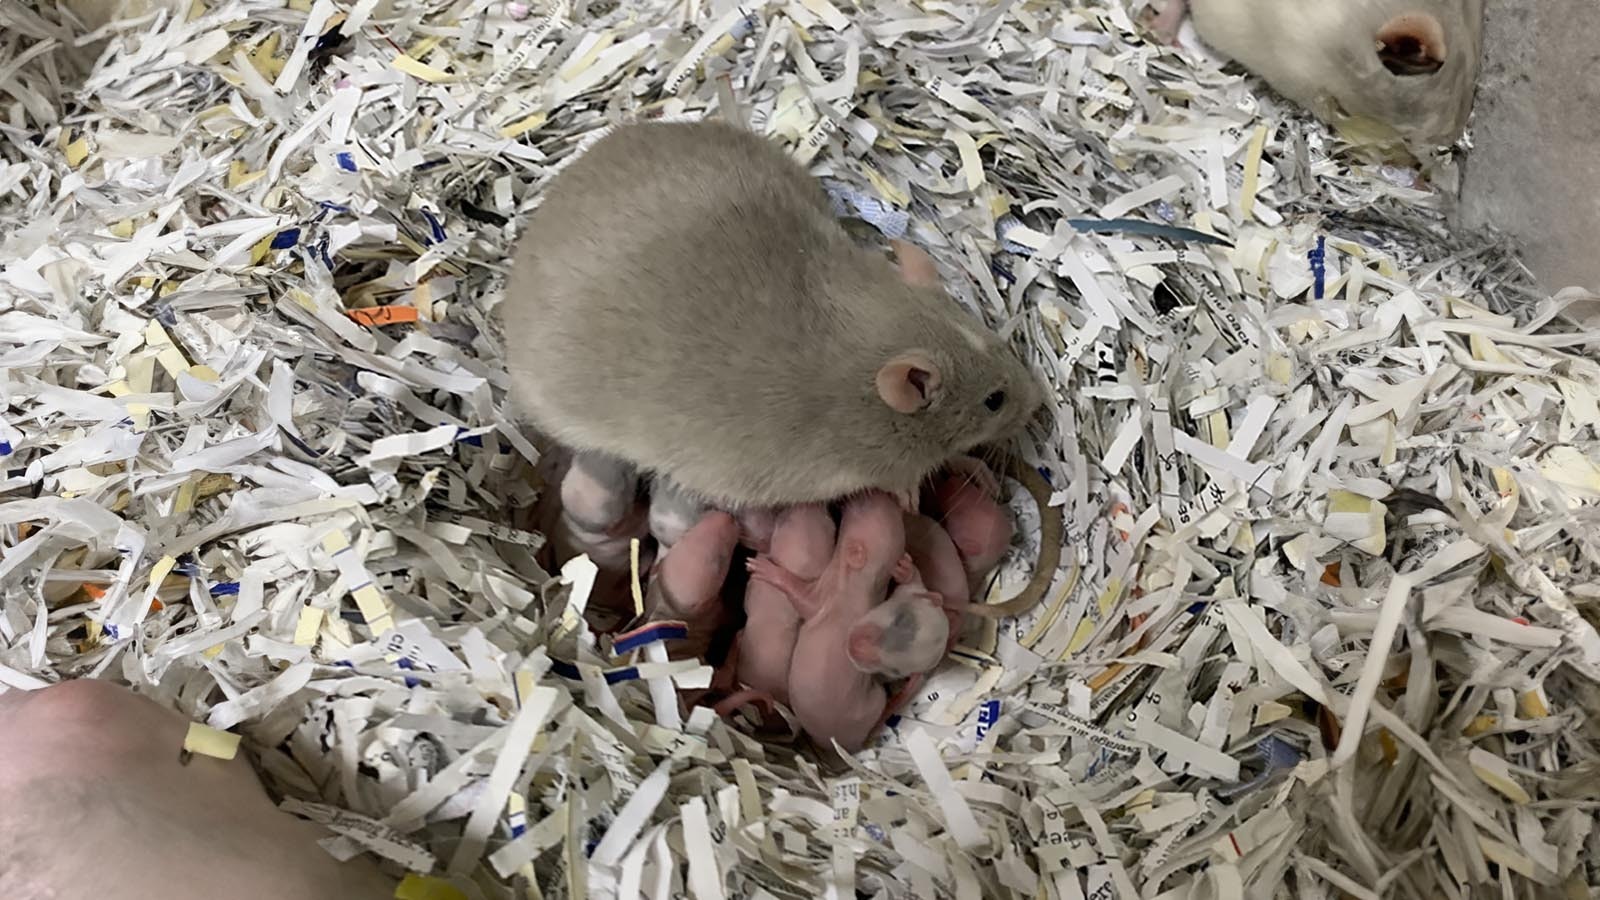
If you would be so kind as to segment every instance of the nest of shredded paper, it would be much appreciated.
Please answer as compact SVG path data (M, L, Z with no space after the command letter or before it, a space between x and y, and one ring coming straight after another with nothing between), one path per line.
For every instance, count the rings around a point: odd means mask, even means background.
M227 0L113 25L96 68L78 87L54 5L0 3L0 83L8 94L0 153L0 585L0 686L26 689L73 676L122 679L213 726L240 730L287 805L330 824L329 850L447 879L470 897L1072 897L1585 896L1595 872L1600 641L1594 629L1600 376L1588 297L1533 295L1505 252L1455 239L1441 223L1448 159L1429 173L1375 162L1202 53L1150 44L1118 2L752 2L737 8L648 0L535 10L502 0ZM960 649L878 744L838 772L698 711L683 719L672 688L705 684L703 665L665 662L658 644L618 655L578 625L592 572L580 562L546 576L525 522L536 450L512 423L489 319L518 217L584 137L613 122L646 116L730 117L790 144L854 217L931 249L957 297L1015 336L1057 391L1056 426L1023 449L1058 485L1070 549L1044 606ZM1030 559L1038 520L1025 517L1016 557ZM994 589L1005 595L1027 574L1018 561Z

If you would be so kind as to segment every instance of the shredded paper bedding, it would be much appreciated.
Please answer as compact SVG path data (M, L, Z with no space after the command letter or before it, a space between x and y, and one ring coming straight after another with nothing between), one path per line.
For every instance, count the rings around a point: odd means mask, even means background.
M1445 228L1453 160L1399 165L1304 117L1196 45L1157 46L1119 2L627 0L541 6L506 0L214 0L115 23L77 48L54 3L6 0L0 22L0 687L26 690L75 676L124 680L192 716L201 748L238 733L286 809L327 825L333 855L375 854L405 885L473 897L1307 898L1592 896L1600 783L1597 505L1600 494L1600 323L1589 295L1535 293L1512 255ZM1047 475L1066 520L1066 553L1043 605L966 640L873 747L842 765L747 735L745 722L679 710L677 690L705 687L711 671L654 643L620 649L582 624L595 569L583 557L547 574L536 562L534 444L516 426L491 317L518 222L559 167L608 124L662 117L733 119L786 144L825 184L843 215L930 249L956 297L1014 339L1055 391L1053 427L1031 433L1020 452ZM1038 510L1018 496L1019 540L991 595L1015 593L1038 549ZM71 61L100 54L86 79Z

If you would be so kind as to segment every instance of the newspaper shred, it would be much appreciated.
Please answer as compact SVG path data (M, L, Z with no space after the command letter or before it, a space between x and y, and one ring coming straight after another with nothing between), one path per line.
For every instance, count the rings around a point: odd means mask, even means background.
M1453 163L1399 164L1312 123L1200 49L1156 46L1116 2L753 0L538 5L510 0L204 0L111 25L102 44L75 49L54 3L0 3L0 224L0 691L89 676L131 682L212 728L240 733L285 806L327 826L334 855L371 854L410 885L447 883L469 898L1583 897L1598 882L1600 563L1600 316L1593 296L1534 294L1513 256L1444 228ZM561 165L606 126L646 117L731 118L788 144L853 220L930 248L956 296L1012 338L1055 389L1054 421L1023 448L1056 486L1069 548L1044 605L1021 620L977 627L876 745L841 766L670 702L708 674L647 647L618 653L581 624L595 569L581 559L552 574L534 563L535 445L514 425L490 319L517 224ZM1024 525L996 598L1026 579L1039 516L1019 499ZM102 52L79 88L68 55Z

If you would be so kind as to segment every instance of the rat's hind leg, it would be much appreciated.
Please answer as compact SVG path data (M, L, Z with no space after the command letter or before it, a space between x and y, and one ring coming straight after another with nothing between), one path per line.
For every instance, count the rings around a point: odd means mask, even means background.
M651 488L649 519L650 532L662 547L666 548L678 542L689 529L694 526L709 507L702 499L685 490L670 478L658 475L654 478Z
M603 533L622 520L633 506L637 491L637 475L631 465L619 459L598 453L586 452L576 454L569 469L561 484L562 511L574 525L585 531Z

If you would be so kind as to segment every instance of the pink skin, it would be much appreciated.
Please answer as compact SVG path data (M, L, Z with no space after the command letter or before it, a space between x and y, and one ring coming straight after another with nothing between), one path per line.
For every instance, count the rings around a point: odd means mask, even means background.
M1168 0L1160 12L1148 20L1148 26L1161 42L1175 46L1179 45L1178 36L1187 11L1187 0Z
M967 571L970 583L979 580L991 572L1008 551L1015 526L1008 511L993 499L999 492L998 482L985 466L975 460L963 460L952 466L953 471L937 477L933 490L934 505L940 522L951 537Z
M948 643L949 625L943 598L928 588L909 553L897 565L893 576L897 585L886 600L858 619L851 628L847 639L849 656L858 668L877 673L891 679L920 675L934 669L944 657Z
M775 509L766 507L756 507L738 511L735 515L740 527L740 543L747 548L758 553L769 553L780 513ZM832 541L830 529L830 546Z
M788 686L791 661L800 628L800 616L783 590L767 582L752 577L745 594L746 624L738 639L737 678L748 688L786 705L790 703ZM789 508L777 515L771 535L770 560L801 579L815 579L822 575L834 553L836 528L826 509L820 505L804 505Z
M670 654L673 658L704 657L716 632L727 617L721 594L738 541L739 529L733 517L725 512L713 511L705 514L689 529L663 558L652 575L646 599L646 616L650 621L679 620L688 626L688 638L672 643Z
M836 741L847 751L859 750L878 727L910 696L911 685L890 701L882 684L852 654L851 629L886 596L894 571L906 569L903 514L895 497L876 491L853 498L845 507L837 545L827 566L816 579L805 579L769 559L758 557L748 563L752 577L783 589L802 620L792 657L788 681L793 709L806 733L821 743Z
M930 590L942 597L944 612L948 620L948 635L945 652L953 648L960 636L971 597L971 590L963 561L950 535L934 520L925 516L906 516L905 522L907 550Z
M328 830L279 810L243 753L228 762L196 753L185 765L178 759L189 723L187 703L182 714L112 683L85 678L34 691L0 691L0 836L4 836L4 895L8 898L117 898L121 900L277 900L382 900L395 896L395 882L363 855L341 864L319 846Z

